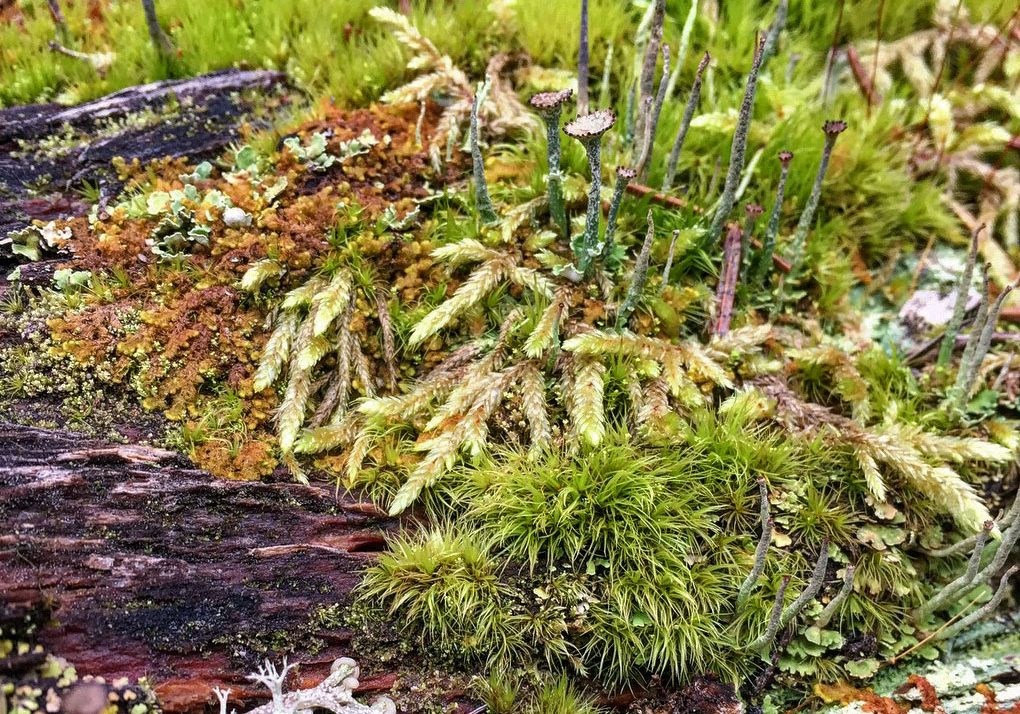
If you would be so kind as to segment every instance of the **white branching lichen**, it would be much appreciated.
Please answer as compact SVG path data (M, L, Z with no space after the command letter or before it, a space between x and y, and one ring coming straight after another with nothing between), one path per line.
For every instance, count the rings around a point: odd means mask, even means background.
M248 678L266 687L271 693L272 701L250 710L246 714L309 714L316 710L323 710L338 714L396 714L396 704L388 697L379 697L370 705L361 704L354 697L355 690L359 687L360 668L354 659L343 657L335 660L327 677L317 685L308 689L291 692L283 692L288 673L297 665L288 665L285 659L281 670L268 660ZM220 714L226 714L230 690L220 691L217 687L214 691L219 703Z

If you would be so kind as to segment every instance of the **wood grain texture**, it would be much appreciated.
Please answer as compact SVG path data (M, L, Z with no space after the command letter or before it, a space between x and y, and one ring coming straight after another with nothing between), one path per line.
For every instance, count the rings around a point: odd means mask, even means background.
M64 433L0 423L0 561L0 603L10 607L46 605L54 621L38 638L45 649L74 663L80 673L108 677L149 677L167 712L198 711L211 701L213 685L232 687L236 697L263 697L244 678L264 656L280 658L279 646L294 647L290 660L301 662L299 685L308 687L326 675L334 658L351 654L352 631L321 631L313 619L318 607L349 602L361 572L394 524L372 505L335 497L328 485L216 481L173 452L142 446L98 443ZM396 675L361 656L363 690L389 689Z

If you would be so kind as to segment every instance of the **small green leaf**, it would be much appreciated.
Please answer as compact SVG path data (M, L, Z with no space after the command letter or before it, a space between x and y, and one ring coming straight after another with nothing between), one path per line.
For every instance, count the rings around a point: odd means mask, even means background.
M880 666L879 661L873 658L859 660L846 663L847 672L852 676L863 679L869 678L877 672Z
M246 145L235 153L234 161L235 167L239 170L247 170L255 166L258 161L258 157L257 153L253 147Z

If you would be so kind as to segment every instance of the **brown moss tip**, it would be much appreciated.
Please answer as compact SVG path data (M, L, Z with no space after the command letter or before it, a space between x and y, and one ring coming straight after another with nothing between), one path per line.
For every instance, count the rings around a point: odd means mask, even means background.
M632 168L624 166L619 166L616 170L617 176L622 179L629 180L633 179L636 175L636 171Z
M591 113L579 116L564 126L564 132L569 136L581 141L585 141L599 137L614 126L616 119L615 113L609 109L602 109Z
M788 167L794 156L793 152L788 151L784 150L784 151L779 152L778 157L783 167L786 168Z
M541 111L547 111L557 109L567 102L573 95L573 89L565 89L560 91L535 93L530 99L529 103L532 107Z
M847 129L847 123L843 120L827 120L823 125L823 131L830 136L837 136Z
M763 213L764 209L761 205L752 203L745 206L745 211L748 217L755 218L759 216Z

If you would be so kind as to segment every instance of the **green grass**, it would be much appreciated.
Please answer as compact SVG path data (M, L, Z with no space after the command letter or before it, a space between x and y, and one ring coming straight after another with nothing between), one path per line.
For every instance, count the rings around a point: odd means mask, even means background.
M308 0L252 0L241 4L230 0L158 0L157 11L179 52L170 63L162 61L148 39L139 1L117 0L94 3L101 12L90 16L91 3L63 3L72 49L92 53L117 53L105 77L86 63L49 52L48 43L56 34L44 0L19 1L20 21L0 24L0 106L50 100L83 101L129 85L170 77L189 76L232 66L285 70L297 84L317 97L330 96L342 104L361 104L371 100L404 76L403 52L396 40L382 31L366 16L369 9L383 0L351 0L325 4ZM416 2L412 20L444 52L477 76L492 53L522 49L539 65L569 69L575 65L578 40L577 3L572 0L519 0L508 25L484 2ZM749 60L754 30L765 26L773 12L767 7L752 15L742 5L737 12L724 11L717 25L702 15L695 27L687 64L691 71L703 46L714 48L722 73L742 72ZM613 78L617 84L632 65L633 28L642 8L611 0L591 2L592 77L600 77L610 42L614 47ZM788 26L797 28L797 45L814 52L797 72L818 72L817 56L831 43L836 14L832 6L793 1ZM886 3L882 37L893 38L924 25L934 1L905 5ZM874 38L877 0L849 3L839 41ZM975 18L1008 19L1009 9L995 0L973 0L967 4ZM664 39L675 46L689 3L672 2Z

